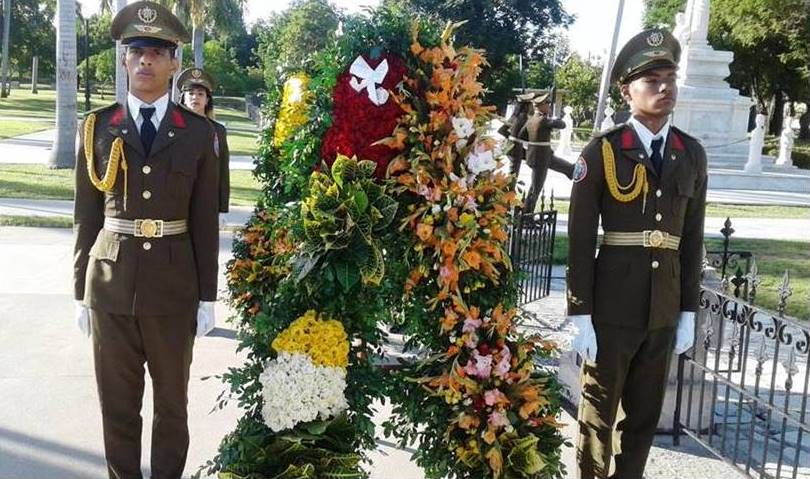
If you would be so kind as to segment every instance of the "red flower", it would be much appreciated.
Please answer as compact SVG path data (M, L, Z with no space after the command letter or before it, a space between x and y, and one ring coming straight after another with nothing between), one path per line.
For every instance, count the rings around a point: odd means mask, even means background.
M373 161L378 164L374 175L379 178L384 177L388 163L398 152L386 145L371 145L381 139L391 136L403 111L392 99L377 107L369 98L366 89L356 92L350 83L352 76L347 69L338 78L333 93L333 102L332 125L326 133L322 141L321 156L330 167L337 155L355 156L359 159ZM375 60L363 56L370 67L375 68L386 58L389 68L381 87L391 91L395 90L407 72L404 62L399 57L392 55L384 55Z

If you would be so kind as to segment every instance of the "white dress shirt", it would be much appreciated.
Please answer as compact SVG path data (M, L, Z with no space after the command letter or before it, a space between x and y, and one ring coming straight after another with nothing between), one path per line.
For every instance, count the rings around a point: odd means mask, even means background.
M156 132L158 130L161 122L166 113L169 101L169 95L168 92L151 104L146 103L136 97L131 93L128 93L127 99L128 109L134 120L139 134L143 123L144 119L140 112L140 107L154 107L155 111L152 116L151 120L155 127Z
M652 141L658 139L663 138L664 140L661 145L660 152L661 158L663 158L666 143L666 139L670 129L670 123L668 120L657 133L651 132L644 124L634 117L632 115L628 121L628 122L635 130L648 156L652 156Z

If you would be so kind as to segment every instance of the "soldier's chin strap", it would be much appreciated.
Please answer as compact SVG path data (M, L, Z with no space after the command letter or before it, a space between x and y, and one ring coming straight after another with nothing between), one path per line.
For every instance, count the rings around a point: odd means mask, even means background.
M649 184L647 179L645 166L640 163L635 165L633 178L628 185L621 185L617 177L616 170L615 159L611 145L604 137L602 140L602 153L605 177L611 196L619 202L626 203L634 200L643 192L644 196L642 204L642 214L645 213L646 207L647 195L649 191Z
M510 135L508 138L509 140L514 142L519 143L525 146L551 146L551 142L534 142L526 140L521 139Z
M85 120L84 129L84 142L86 165L90 180L94 187L103 192L112 192L116 182L119 165L124 172L124 208L125 212L127 208L128 184L128 165L125 156L122 137L116 137L112 144L110 155L103 178L99 178L95 170L94 153L94 131L96 115L91 113Z

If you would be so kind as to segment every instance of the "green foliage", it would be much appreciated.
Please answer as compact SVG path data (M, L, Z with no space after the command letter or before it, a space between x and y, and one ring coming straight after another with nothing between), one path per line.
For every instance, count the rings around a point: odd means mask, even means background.
M249 74L249 70L243 67L237 62L235 50L231 47L226 46L221 40L207 40L203 46L203 54L205 61L204 68L216 79L217 87L213 95L240 96L258 89L262 87L262 80L256 76ZM184 69L193 66L194 62L190 45L185 45L183 55Z
M502 110L507 102L514 96L512 89L521 87L519 77L510 66L509 57L523 54L525 64L535 61L550 61L557 38L552 32L555 28L564 27L572 23L573 18L564 11L561 0L538 0L519 2L506 2L494 0L385 0L383 4L402 4L411 6L423 14L435 16L443 23L465 21L455 34L455 44L460 45L469 45L487 50L487 59L491 66L481 79L490 91L485 100L489 104L493 104Z
M41 78L53 75L55 70L55 57L56 34L54 26L56 0L13 0L11 4L11 24L9 37L9 63L10 75L16 74L17 76L30 78L33 56L39 56L39 73ZM0 31L2 31L4 13L0 7Z
M98 84L109 85L113 83L115 76L115 52L113 48L102 50L102 51L82 61L78 68L78 75L80 83L83 85L86 80L86 67L89 62L90 80L92 84Z
M572 107L575 123L579 124L585 120L592 118L597 102L602 69L600 65L590 63L582 59L578 54L574 53L556 72L556 82L559 89L566 90L564 104Z
M684 11L686 4L686 0L644 0L645 14L643 20L644 28L651 28L664 26L671 30L675 25L675 16L678 11Z

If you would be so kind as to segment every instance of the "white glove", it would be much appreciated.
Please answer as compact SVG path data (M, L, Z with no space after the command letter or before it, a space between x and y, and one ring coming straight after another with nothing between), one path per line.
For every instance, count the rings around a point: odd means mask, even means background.
M196 337L202 337L208 334L212 330L214 329L215 325L214 301L200 301L199 303L197 315L197 326Z
M675 339L674 352L679 355L690 349L694 345L695 329L695 313L683 311L681 312L676 332Z
M575 315L570 318L576 330L572 343L572 348L580 354L584 358L589 361L595 361L597 354L597 343L595 331L593 327L592 320L590 315Z
M91 336L92 329L90 319L90 313L89 309L84 305L82 301L74 300L75 312L75 320L82 334L87 337Z

